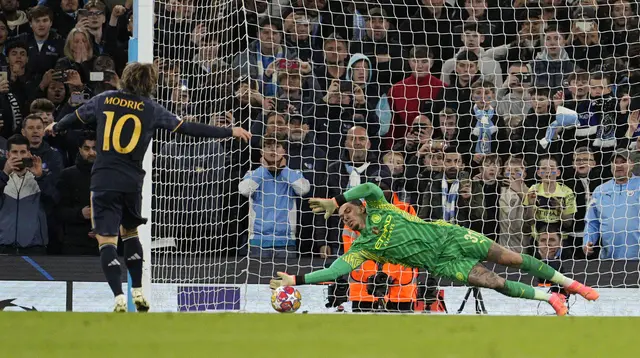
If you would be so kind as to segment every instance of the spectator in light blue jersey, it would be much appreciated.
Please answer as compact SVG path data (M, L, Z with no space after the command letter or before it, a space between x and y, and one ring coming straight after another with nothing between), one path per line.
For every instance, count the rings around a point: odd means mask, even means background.
M594 247L600 242L601 249L600 254L600 259L622 259L637 260L640 256L640 177L631 175L634 163L629 151L620 148L615 154L613 160L613 170L614 178L596 188L593 194L586 216L586 231L583 241L583 249L588 258L594 251Z
M249 241L250 257L265 258L292 258L296 256L296 231L298 211L297 205L298 201L297 197L307 194L310 189L310 184L300 171L289 169L287 165L285 146L281 139L273 135L268 135L263 139L261 166L246 174L237 187L240 194L250 198Z

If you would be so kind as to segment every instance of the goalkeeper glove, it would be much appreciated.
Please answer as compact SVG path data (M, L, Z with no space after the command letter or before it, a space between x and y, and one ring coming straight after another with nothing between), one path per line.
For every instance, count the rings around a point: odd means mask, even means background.
M270 282L270 288L274 290L282 286L295 286L296 282L295 277L291 275L289 275L283 272L277 272L277 274L278 278L271 279Z
M310 198L309 203L310 207L314 213L318 214L324 212L324 218L328 220L331 216L339 206L335 199L330 199Z

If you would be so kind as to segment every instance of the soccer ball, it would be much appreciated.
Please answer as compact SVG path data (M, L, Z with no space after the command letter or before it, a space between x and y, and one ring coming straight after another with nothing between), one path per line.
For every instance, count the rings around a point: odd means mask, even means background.
M290 286L282 286L274 290L271 297L271 303L273 308L277 311L283 313L292 313L296 311L300 308L301 304L301 295L299 291L295 288Z

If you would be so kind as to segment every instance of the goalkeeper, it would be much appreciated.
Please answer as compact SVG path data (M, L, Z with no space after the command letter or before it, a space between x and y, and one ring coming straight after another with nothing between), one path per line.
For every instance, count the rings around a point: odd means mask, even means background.
M368 259L381 263L392 263L414 268L426 268L434 275L458 281L467 285L493 289L507 296L548 302L559 316L565 315L568 311L565 297L557 293L550 294L519 282L506 280L482 265L481 260L519 269L536 277L559 284L570 294L578 294L590 301L598 299L599 293L589 287L564 276L548 265L531 256L514 252L499 245L477 232L442 221L428 222L398 209L387 202L381 189L371 182L359 185L332 199L310 199L310 206L315 213L325 213L325 218L329 218L338 208L340 217L351 229L359 231L360 235L352 245L349 251L339 258L328 268L298 276L277 272L279 277L270 281L271 288L331 281L355 269ZM358 199L366 200L366 208Z

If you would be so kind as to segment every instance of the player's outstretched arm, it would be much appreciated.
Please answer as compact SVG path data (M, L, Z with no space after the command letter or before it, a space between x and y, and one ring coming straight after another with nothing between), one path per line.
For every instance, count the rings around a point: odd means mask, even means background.
M339 195L332 199L313 198L309 200L309 205L314 213L325 213L325 219L328 219L335 211L338 207L347 202L354 200L363 199L368 202L381 201L386 203L386 199L384 197L384 192L376 185L372 183L365 183L356 186L343 194Z
M183 120L174 130L176 132L191 136L197 137L224 138L233 137L239 140L247 142L251 139L251 133L240 127L228 128L212 126L205 124Z
M275 289L281 286L289 286L311 284L336 280L339 277L349 273L361 265L366 259L358 252L349 252L342 256L332 263L330 267L309 273L308 274L295 276L287 274L283 272L277 272L278 278L275 278L270 281L270 288Z

